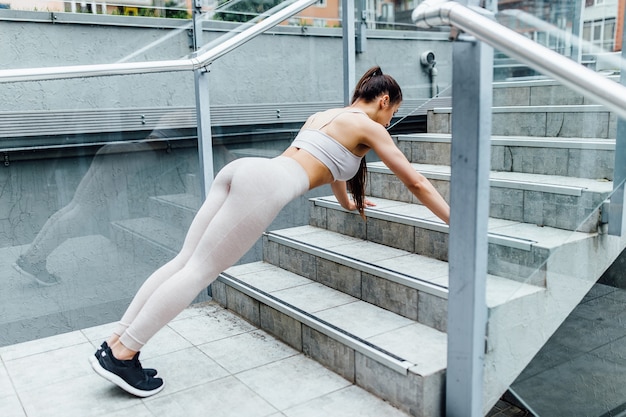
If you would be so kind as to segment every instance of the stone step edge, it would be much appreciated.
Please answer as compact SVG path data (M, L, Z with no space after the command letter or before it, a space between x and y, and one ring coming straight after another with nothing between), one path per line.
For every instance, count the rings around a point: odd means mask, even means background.
M382 209L378 209L369 207L365 209L366 216L374 218L417 227L427 230L445 233L449 233L449 226L437 221L433 221L409 216L391 213ZM527 251L531 251L538 242L534 240L513 237L495 233L490 231L488 234L488 242L499 245ZM309 200L318 206L348 213L352 213L341 207L336 201L328 200L327 197L316 197Z
M500 179L493 177L501 172L492 171L489 181L491 187L533 191L578 197L582 196L583 192L601 192L582 186L578 186L555 184L546 184L538 181L534 182L524 180ZM428 179L446 181L450 181L451 174L448 166L441 165L437 166L414 163L410 163L413 167ZM382 174L393 175L390 169L385 166L382 162L370 162L367 167L368 172ZM539 174L522 173L519 175L531 176L544 174ZM575 177L564 177L570 180ZM612 183L610 180L605 183Z
M186 201L183 202L179 201L185 198L193 197L193 194L189 193L181 193L177 194L170 194L151 196L150 195L149 200L167 206L171 206L177 209L196 213L200 207L199 205L193 206L186 204ZM182 198L176 201L179 196Z
M408 375L412 368L416 365L387 351L376 346L317 317L279 299L257 288L243 282L226 272L222 272L218 277L218 281L284 314L297 321L306 325L330 338L347 346L357 351L365 356L382 364L402 375Z
M133 221L146 220L153 222L158 222L163 226L172 228L174 227L167 223L157 219L150 217L140 217L142 218L137 218L115 221L111 222L111 226L118 229L123 232L129 234L134 237L142 239L153 245L159 249L167 251L177 251L177 249L171 248L165 243L161 241L155 239L153 235L142 233L133 228L128 226L128 223Z
M492 113L591 113L595 112L610 113L609 109L602 105L590 104L578 104L574 105L562 105L518 106L497 106L491 108ZM432 109L433 113L438 114L443 114L452 113L452 107L437 107Z
M279 235L279 231L264 233L268 240L306 253L327 260L347 266L359 271L368 273L375 276L386 279L404 286L418 290L444 299L448 299L448 288L442 285L435 284L418 277L413 276L352 257L338 253L334 251L300 241L296 239ZM372 245L379 245L371 241Z
M525 147L548 148L581 149L614 151L616 143L614 138L605 139L585 138L560 138L520 136L499 136L495 135L491 137L491 144L495 146L508 146ZM438 143L451 143L451 139L452 135L448 133L423 133L419 134L412 134L394 135L397 141L415 142Z

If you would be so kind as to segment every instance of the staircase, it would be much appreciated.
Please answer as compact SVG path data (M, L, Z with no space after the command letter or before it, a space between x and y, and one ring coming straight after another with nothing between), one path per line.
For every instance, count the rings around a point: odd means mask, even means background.
M341 208L332 196L311 199L309 225L267 232L263 238L263 260L231 267L212 285L213 299L354 383L416 417L443 416L445 392L448 266L447 261L448 227L419 203L381 162L369 162L368 197L378 204L366 210L367 221ZM611 192L616 117L550 81L494 84L494 101L487 293L489 317L485 364L485 414L493 406L554 331L626 245L626 237L617 238L603 234L602 206ZM175 215L163 208L175 206L187 212L197 209L199 201L183 195L158 198L152 219L137 219L114 225L119 243L131 248L141 240L154 246L155 259L165 259L176 251L189 217ZM410 160L447 198L450 180L450 108L435 108L428 112L428 133L396 136L397 144ZM150 237L144 230L160 230ZM554 96L562 100L554 106ZM170 220L180 216L179 224Z

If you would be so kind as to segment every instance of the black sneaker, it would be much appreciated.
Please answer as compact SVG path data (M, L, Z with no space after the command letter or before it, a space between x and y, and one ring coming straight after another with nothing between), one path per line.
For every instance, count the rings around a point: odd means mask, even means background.
M36 264L32 264L27 262L20 256L13 265L13 268L19 272L23 276L35 281L42 286L51 286L60 283L60 279L56 276L48 272L44 261Z
M104 341L99 349L95 352L94 356L89 357L90 362L94 362L97 361L101 354L104 350L108 349L108 345L106 341ZM148 377L152 377L156 376L159 372L155 369L151 368L143 368L144 372Z
M107 348L102 350L97 361L92 362L92 366L95 372L104 378L115 384L130 394L140 397L147 397L155 394L161 391L165 385L161 378L152 377L148 377L145 373L139 361L139 352L130 360L119 360L114 357L109 346Z

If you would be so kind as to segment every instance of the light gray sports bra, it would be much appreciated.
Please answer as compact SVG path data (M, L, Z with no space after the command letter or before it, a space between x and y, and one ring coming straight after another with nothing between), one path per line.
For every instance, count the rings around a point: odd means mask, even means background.
M344 181L351 179L358 172L362 157L355 155L339 142L330 136L319 130L327 125L331 122L338 116L346 112L355 113L365 113L360 110L347 110L344 112L340 112L325 124L318 129L302 129L298 134L290 146L305 150L325 165L330 171L334 179Z

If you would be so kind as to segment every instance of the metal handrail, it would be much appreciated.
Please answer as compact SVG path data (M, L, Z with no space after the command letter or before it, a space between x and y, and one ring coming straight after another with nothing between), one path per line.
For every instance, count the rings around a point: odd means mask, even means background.
M626 120L626 87L601 75L586 67L535 42L504 26L482 13L454 1L440 0L431 1L426 0L415 9L411 17L418 27L429 28L446 25L455 27L470 35L515 58L535 69L551 77L574 90L605 106L622 118ZM484 8L479 10L487 12Z
M297 0L292 4L207 51L197 56L183 59L143 62L84 65L0 70L0 83L23 81L33 81L106 76L137 74L184 71L191 71L203 68L209 65L215 60L250 40L317 2L319 0Z

